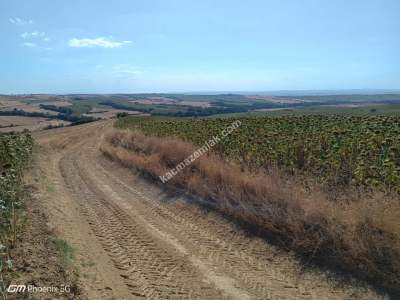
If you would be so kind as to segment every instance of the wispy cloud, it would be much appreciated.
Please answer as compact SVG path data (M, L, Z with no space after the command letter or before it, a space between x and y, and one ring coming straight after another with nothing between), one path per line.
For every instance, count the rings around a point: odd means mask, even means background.
M122 79L127 79L136 78L138 74L144 73L140 69L134 66L127 64L117 64L112 67L112 74L116 77Z
M38 45L34 43L28 42L26 42L22 44L24 47L34 48L38 48Z
M132 41L114 41L114 40L102 37L98 37L98 38L91 39L87 38L80 39L76 38L69 40L68 45L71 47L79 48L83 47L90 48L98 47L107 48L118 48L122 46L127 45L132 43Z
M34 38L44 38L44 40L48 39L44 36L46 36L46 33L44 32L34 31L32 32L25 32L20 35L23 39Z
M9 21L14 24L17 25L21 26L24 25L30 25L34 23L33 20L26 20L16 17L14 18L9 18Z
M40 50L44 50L48 51L53 49L49 47L44 47L39 45L35 43L29 42L25 42L21 44L23 45L21 46L28 48L36 49Z

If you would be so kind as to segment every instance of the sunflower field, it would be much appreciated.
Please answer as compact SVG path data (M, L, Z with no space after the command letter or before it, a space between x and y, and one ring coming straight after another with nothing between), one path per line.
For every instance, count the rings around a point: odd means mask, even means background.
M355 116L333 115L308 115L306 116L295 116L247 118L239 118L241 126L223 139L213 148L214 152L227 160L235 161L245 165L251 170L277 168L291 174L300 174L314 178L318 181L333 186L348 185L382 189L400 192L400 116ZM118 128L138 129L149 135L153 135L161 137L174 136L201 146L211 137L220 135L221 131L230 125L236 119L194 119L172 118L148 118L126 117L118 120L115 125Z

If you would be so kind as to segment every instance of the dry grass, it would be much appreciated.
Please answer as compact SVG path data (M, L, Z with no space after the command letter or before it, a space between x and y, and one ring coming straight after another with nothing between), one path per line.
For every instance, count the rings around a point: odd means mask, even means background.
M316 187L306 189L293 178L281 177L278 172L271 174L260 173L256 174L243 170L238 166L224 161L213 155L204 155L169 181L168 184L188 191L214 203L219 210L274 240L287 249L295 250L306 258L319 260L341 268L368 280L372 280L387 288L400 292L400 203L397 197L378 193L348 194L340 200L333 201ZM139 132L123 131L114 130L105 136L100 150L108 157L120 163L126 167L138 170L158 181L158 177L177 165L197 149L193 145L174 138L166 138L148 137Z

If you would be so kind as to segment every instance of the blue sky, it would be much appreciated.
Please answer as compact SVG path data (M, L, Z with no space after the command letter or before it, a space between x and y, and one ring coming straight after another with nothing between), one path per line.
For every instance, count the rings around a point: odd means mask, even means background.
M319 89L354 89L365 88L400 89L400 0L246 0L145 0L0 0L0 93L84 93L202 91L253 91Z

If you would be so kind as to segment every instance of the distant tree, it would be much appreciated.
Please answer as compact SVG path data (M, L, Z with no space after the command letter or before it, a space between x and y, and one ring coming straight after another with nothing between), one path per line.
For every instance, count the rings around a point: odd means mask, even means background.
M122 118L128 116L128 113L126 112L120 112L118 113L117 114L117 118Z

